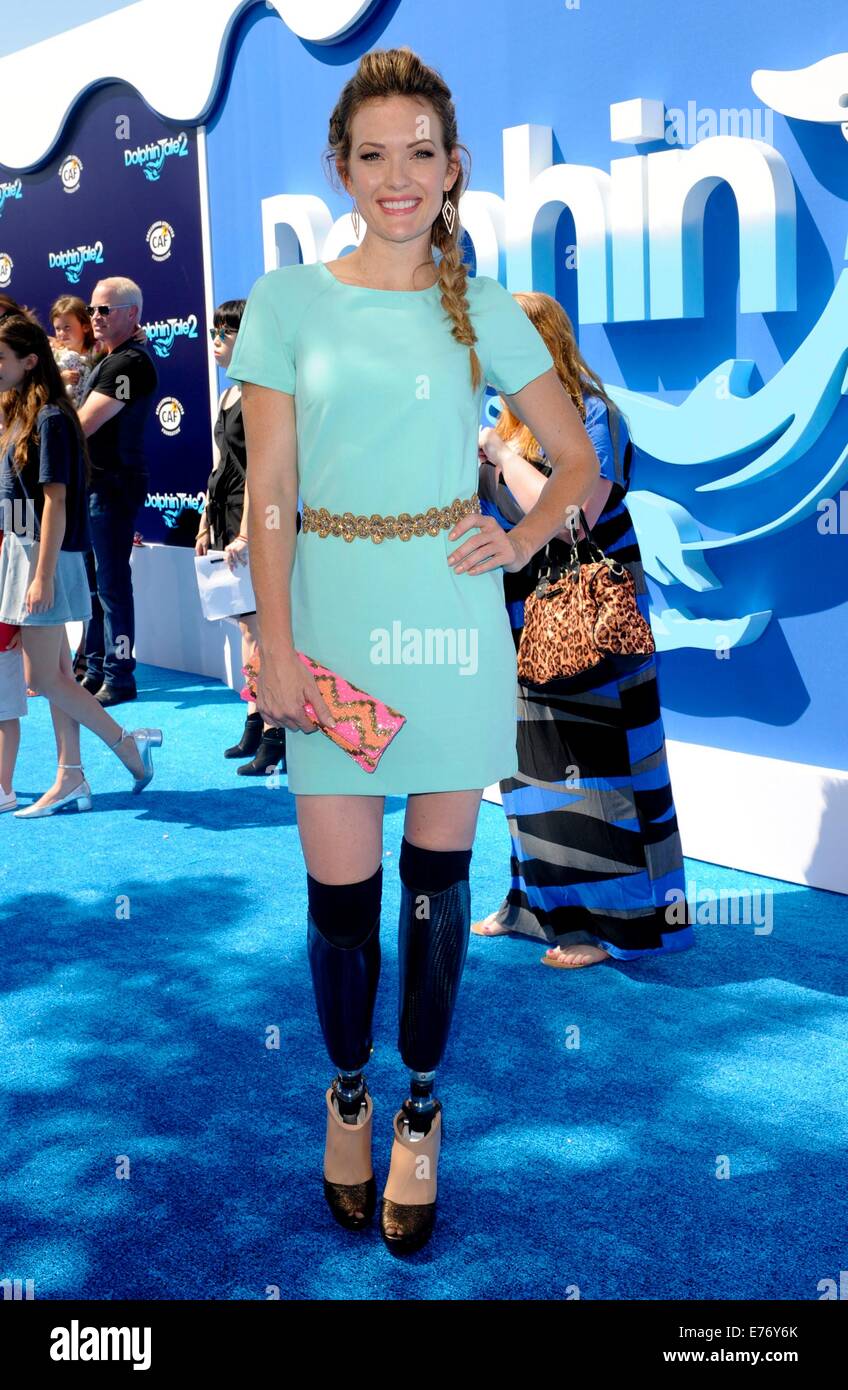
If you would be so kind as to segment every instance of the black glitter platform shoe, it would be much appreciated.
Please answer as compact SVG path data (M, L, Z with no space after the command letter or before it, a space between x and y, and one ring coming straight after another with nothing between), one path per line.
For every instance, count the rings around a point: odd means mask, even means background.
M410 1254L422 1248L429 1240L435 1225L437 1186L437 1172L442 1136L442 1105L436 1100L436 1111L428 1132L418 1139L413 1138L406 1112L403 1108L394 1116L394 1131L389 1174L381 1203L380 1230L385 1244L392 1253L402 1255Z
M367 1091L355 1125L343 1121L331 1086L326 1092L327 1124L323 1171L324 1195L336 1221L347 1230L362 1229L370 1224L376 1209L376 1187L372 1164L371 1147L373 1104Z

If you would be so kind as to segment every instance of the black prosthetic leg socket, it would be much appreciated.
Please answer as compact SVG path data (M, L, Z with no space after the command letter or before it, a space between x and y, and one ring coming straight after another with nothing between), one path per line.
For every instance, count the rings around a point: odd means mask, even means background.
M403 1108L414 1131L427 1132L440 1103L432 1096L435 1074L446 1046L468 948L470 921L470 890L468 878L471 851L428 851L411 845L404 838L401 849L401 898L398 945L399 965L399 1051L404 1062L412 1071L410 1095Z
M366 1086L362 1071L372 1051L372 1022L381 965L380 922L382 865L371 878L355 884L325 885L307 875L309 902L307 948L319 1021L328 1053L339 1073L332 1086L342 1116L354 1123L364 1099Z

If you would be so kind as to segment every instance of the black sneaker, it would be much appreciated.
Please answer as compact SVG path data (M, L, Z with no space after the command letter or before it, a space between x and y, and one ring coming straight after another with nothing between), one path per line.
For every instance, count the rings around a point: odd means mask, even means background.
M101 705L105 707L135 700L138 698L137 691L134 687L126 689L112 687L103 683L94 696Z
M95 694L103 687L103 679L101 675L96 675L83 673L82 676L76 677L80 685L90 693Z

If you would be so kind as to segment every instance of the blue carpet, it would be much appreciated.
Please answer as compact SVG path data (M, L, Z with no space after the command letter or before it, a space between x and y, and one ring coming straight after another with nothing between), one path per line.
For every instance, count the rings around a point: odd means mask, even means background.
M446 1109L438 1226L430 1246L406 1263L384 1250L377 1230L349 1235L335 1225L323 1202L320 1172L329 1066L315 1017L305 947L305 871L285 778L276 789L238 776L220 753L240 732L244 706L220 684L166 670L139 668L140 701L114 711L122 724L164 728L155 781L139 798L129 794L129 774L84 730L83 755L95 809L31 822L1 816L3 883L0 1277L34 1279L36 1298L269 1298L429 1299L678 1298L817 1299L819 1282L846 1268L845 1173L848 1042L844 964L847 899L688 861L688 876L702 889L773 892L773 931L757 934L751 925L702 925L695 948L675 955L570 972L542 969L540 943L472 937L455 1023L437 1087ZM375 1100L375 1169L379 1193L386 1177L392 1116L405 1094L407 1076L395 1048L397 868L405 802L389 798L385 823L383 968L369 1081ZM501 807L483 803L471 869L474 918L499 906L508 883L509 839ZM21 803L52 780L53 744L46 701L32 700L15 781Z

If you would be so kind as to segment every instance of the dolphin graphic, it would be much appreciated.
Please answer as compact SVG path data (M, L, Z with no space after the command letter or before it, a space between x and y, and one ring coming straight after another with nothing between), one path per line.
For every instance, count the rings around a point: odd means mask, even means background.
M759 69L752 74L751 85L758 98L773 109L790 118L830 124L848 124L848 52L829 56L807 67L787 71Z
M842 271L821 317L793 355L766 385L751 394L750 383L755 363L731 358L718 366L701 381L679 407L621 388L606 388L630 421L632 434L640 448L653 457L677 465L706 465L762 449L758 456L738 470L696 487L697 492L711 492L764 480L781 471L808 451L830 420L841 396L848 393L848 270Z
M848 447L846 447L835 463L811 491L780 516L746 532L710 540L698 539L681 539L678 564L683 565L694 565L700 574L702 565L706 565L703 555L704 551L738 545L784 529L799 522L818 509L818 504L822 499L830 497L848 477ZM696 551L700 554L697 560L685 552Z
M675 465L708 465L756 453L746 466L697 487L696 492L713 492L762 481L778 473L806 453L822 433L848 389L848 271L844 269L822 314L796 352L766 385L752 392L753 362L734 358L722 363L700 382L681 406L673 406L619 387L606 388L629 418L635 443L656 459ZM678 505L649 492L632 493L646 572L662 584L681 583L697 591L718 587L704 553L745 543L793 526L817 509L817 504L848 478L848 451L846 447L820 480L783 514L742 533L704 540L698 521ZM839 124L848 139L848 54L837 54L801 70L783 72L759 70L752 75L752 87L762 101L792 118ZM660 647L686 644L684 634L696 620L684 610L665 610L657 624ZM726 627L729 639L734 646L756 639L767 619L766 613L746 615L741 628ZM691 633L692 645L709 644L709 623Z
M708 619L695 617L688 609L678 608L651 612L651 626L658 651L692 648L713 651L751 644L759 639L772 617L770 609L731 619Z

